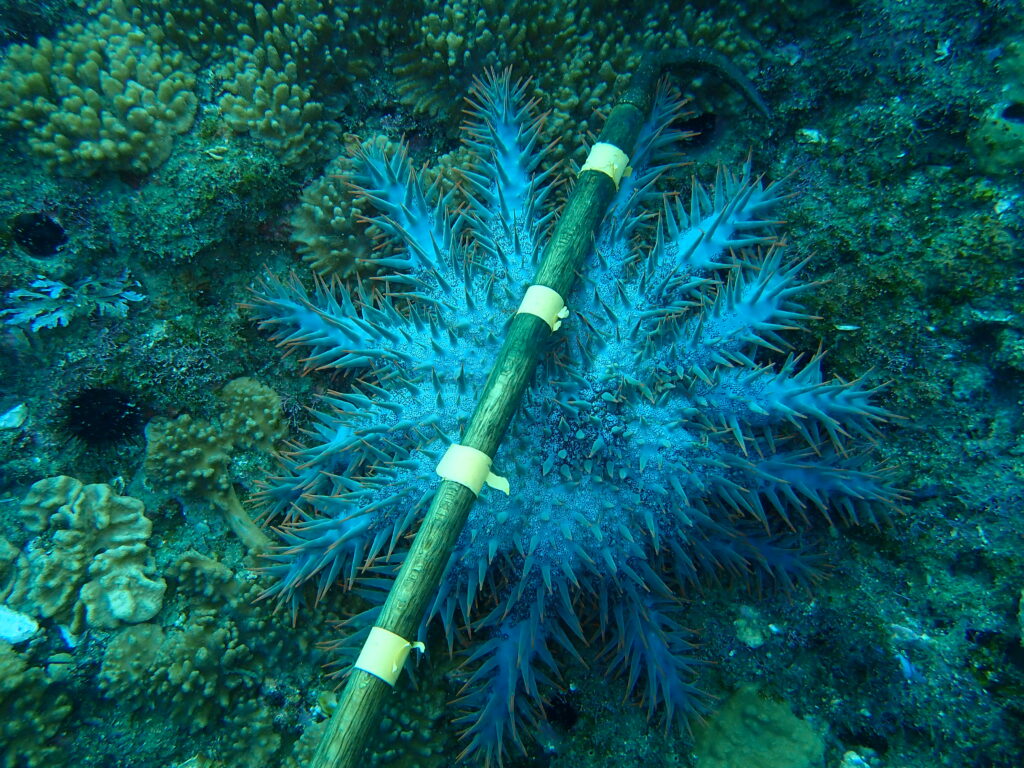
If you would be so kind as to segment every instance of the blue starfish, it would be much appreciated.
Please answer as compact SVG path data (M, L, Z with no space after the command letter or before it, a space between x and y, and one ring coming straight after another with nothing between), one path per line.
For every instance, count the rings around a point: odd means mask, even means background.
M483 492L452 555L424 626L440 624L451 646L466 645L470 672L461 698L464 758L499 764L513 743L524 750L523 729L536 723L557 672L556 651L576 653L591 625L603 641L598 658L626 677L626 688L674 721L702 709L690 646L680 621L680 594L722 569L744 577L806 583L815 570L787 535L819 516L868 521L897 494L872 466L864 446L886 414L862 383L823 379L820 353L805 360L787 352L787 337L808 318L797 297L808 288L778 240L772 215L784 196L752 176L749 163L736 175L720 170L712 190L693 182L688 203L658 191L675 170L682 134L671 126L682 105L663 89L597 239L587 272L568 302L572 312L553 340L493 465L510 479L512 495ZM271 557L269 594L296 610L308 583L320 598L334 585L380 587L379 566L401 562L403 537L412 532L439 484L434 468L450 442L458 442L489 370L505 326L534 274L553 216L553 172L544 169L543 120L507 72L475 84L465 142L476 158L460 189L444 193L412 169L404 152L364 151L354 181L375 211L370 220L394 246L389 256L373 259L374 276L346 285L268 279L254 305L259 321L285 346L302 349L307 369L353 372L351 389L322 398L305 445L282 457L284 469L260 494L268 517L283 519L281 548Z

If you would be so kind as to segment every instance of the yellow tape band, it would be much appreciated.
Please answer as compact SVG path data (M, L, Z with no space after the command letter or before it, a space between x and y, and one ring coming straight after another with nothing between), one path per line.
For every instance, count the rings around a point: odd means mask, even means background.
M426 649L422 642L410 642L396 634L380 627L373 626L356 662L355 667L375 676L394 687L410 651L414 649L422 652Z
M471 447L453 443L448 448L435 470L441 477L466 486L478 496L485 482L491 488L503 491L507 496L510 492L510 487L506 478L490 473L491 459L486 453Z
M538 317L548 324L553 332L558 330L561 325L561 321L569 316L569 311L560 295L551 288L541 285L531 285L527 290L516 313L528 313Z
M593 145L587 158L580 171L592 170L601 172L609 176L613 181L617 190L622 177L630 175L633 169L628 166L629 158L622 150L610 143L598 142Z

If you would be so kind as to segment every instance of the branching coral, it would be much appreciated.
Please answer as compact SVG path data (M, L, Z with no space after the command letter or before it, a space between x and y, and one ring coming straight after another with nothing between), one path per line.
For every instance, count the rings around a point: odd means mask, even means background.
M542 62L530 87L534 96L545 99L552 106L547 133L563 142L556 151L577 145L576 137L587 134L593 113L606 107L613 92L638 66L642 51L684 46L704 46L734 58L751 49L752 43L741 38L729 24L714 18L709 12L663 4L621 4L614 2L544 2L477 0L446 2L426 0L419 12L410 15L394 67L401 99L415 110L452 121L460 120L462 99L476 76L510 61Z
M346 181L358 164L347 152L332 160L321 176L303 189L299 204L291 217L292 239L297 245L303 259L319 274L328 276L349 277L361 262L372 263L371 256L374 249L372 235L361 220L361 208L365 206L365 200L354 200ZM373 146L386 147L392 144L383 136L375 136L361 143L365 150Z
M808 576L784 531L811 526L815 518L871 521L896 493L869 464L862 441L886 415L861 383L823 379L820 356L786 356L787 338L807 317L796 299L806 288L776 237L770 217L782 196L750 175L720 172L711 191L694 182L687 202L670 197L655 228L648 222L681 135L671 127L681 106L662 92L598 237L581 286L568 300L574 312L549 350L495 461L495 471L508 477L513 495L482 494L452 554L426 624L441 624L451 645L470 627L477 642L467 650L471 669L462 698L465 757L495 763L537 721L542 693L557 673L556 650L575 653L593 622L603 639L599 655L627 678L627 688L675 720L702 708L678 600L710 573L800 581ZM307 368L359 372L355 388L323 398L306 445L284 456L285 470L261 494L269 516L284 518L284 546L272 556L270 593L297 610L306 583L321 597L337 582L368 587L378 582L362 569L401 561L401 545L438 487L434 467L449 442L457 442L498 348L501 330L530 281L549 230L552 176L545 168L541 124L520 85L505 75L477 84L466 139L477 160L465 173L469 206L453 209L454 193L427 187L402 154L364 151L354 180L377 213L371 219L395 249L374 262L381 276L346 287L269 280L261 292L255 314L283 345L302 349ZM373 620L373 608L351 626ZM359 642L359 631L340 644Z
M47 768L61 761L61 749L46 742L59 734L63 722L71 711L71 703L67 695L58 690L44 670L31 666L26 658L17 652L7 643L0 641L0 763L6 768Z
M305 166L319 158L339 116L348 110L359 87L387 85L389 78L373 79L376 70L394 75L394 87L408 107L455 123L461 116L462 98L475 77L507 60L544 61L537 73L534 95L546 94L551 104L550 132L574 147L573 137L586 134L592 112L605 106L612 91L638 65L640 49L701 44L734 56L751 48L728 24L693 9L643 8L611 2L495 2L491 0L343 5L319 0L197 0L181 3L164 0L96 0L90 4L91 21L66 28L55 41L10 49L0 99L9 126L29 132L32 149L71 174L89 175L101 170L150 171L168 158L174 136L191 128L197 102L194 71L210 80L225 129L252 137L269 148L285 166Z
M175 136L191 128L197 102L193 89L195 80L181 53L165 46L133 25L103 13L86 24L71 24L52 41L44 38L35 46L13 45L0 71L0 113L8 126L28 132L30 148L65 173L88 176L102 170L146 173L161 164L170 154Z
M271 654L279 658L281 646L294 644L295 637L261 607L252 604L260 589L217 561L194 552L186 552L167 572L179 613L173 623L145 623L127 627L116 634L106 648L98 679L106 697L130 702L173 722L177 731L183 728L191 733L210 732L214 753L225 760L224 764L244 768L269 765L282 740L274 725L274 708L268 707L262 694L270 687L263 658ZM223 729L210 729L215 723L223 723Z
M225 408L216 424L182 415L174 419L154 420L147 428L146 472L151 483L180 492L191 498L208 499L222 511L229 526L251 551L264 550L270 541L245 512L235 492L228 467L233 450L251 448L268 452L284 432L284 420L279 396L272 390L247 376L230 381L219 394Z
M318 140L328 123L321 119L325 102L343 100L355 79L369 72L366 55L375 39L375 25L362 17L369 9L317 0L298 0L213 2L206 0L184 4L162 0L114 0L100 4L113 14L149 30L150 34L180 47L213 72L222 92L218 102L225 121L234 132L250 134L269 147L286 165L309 161L319 147Z

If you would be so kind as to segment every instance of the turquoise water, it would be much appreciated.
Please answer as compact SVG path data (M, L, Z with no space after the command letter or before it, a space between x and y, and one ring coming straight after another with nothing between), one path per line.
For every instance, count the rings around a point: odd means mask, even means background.
M577 169L647 47L707 50L673 72L651 124L663 132L640 149L553 340L492 469L510 479L512 495L484 488L422 636L427 645L386 703L366 759L377 765L470 765L859 766L1019 766L1022 751L1021 370L1020 228L1024 130L1024 13L1014 2L706 3L465 3L51 2L0 5L3 251L0 261L0 752L7 766L309 766L358 645L425 512L444 444L458 439ZM672 244L663 195L677 230L714 241L707 213L733 228L704 263ZM755 319L754 285L793 288L770 312L777 329ZM748 214L739 200L754 187L771 202Z

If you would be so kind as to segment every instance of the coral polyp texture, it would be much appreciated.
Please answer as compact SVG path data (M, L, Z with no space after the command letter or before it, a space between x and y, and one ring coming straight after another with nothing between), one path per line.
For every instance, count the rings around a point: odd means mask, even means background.
M681 622L681 597L722 576L805 584L817 575L794 534L818 521L875 522L897 494L869 459L870 439L886 414L863 383L824 379L820 354L801 356L789 350L807 316L798 299L807 288L774 229L782 194L742 169L736 174L721 170L711 189L695 182L685 196L662 195L674 176L684 135L673 127L682 105L661 91L575 291L567 298L571 312L545 350L531 387L494 460L494 471L510 480L511 495L484 489L458 541L421 632L436 624L468 657L466 684L459 701L465 760L492 765L521 748L558 676L558 654L574 654L597 635L597 654L655 714L680 722L703 707L694 669L698 663ZM358 155L352 180L366 216L391 246L362 278L303 287L298 280L268 279L252 304L261 323L311 371L349 372L350 387L322 398L305 443L282 455L283 470L261 492L265 515L278 524L283 540L268 569L275 580L268 592L296 612L311 592L319 599L336 584L374 592L382 570L395 566L440 483L434 468L450 443L459 441L501 343L503 332L533 276L556 215L541 118L506 72L475 84L464 138L475 159L459 189L426 184L402 151L390 154L372 144ZM342 648L355 648L378 609L373 607L353 621Z
M145 35L143 30L103 13L86 24L71 24L52 41L42 37L36 46L12 45L0 69L0 118L7 127L26 131L32 151L68 175L89 176L102 170L146 173L163 163L171 153L175 136L190 130L198 101L193 89L196 81L182 54Z

